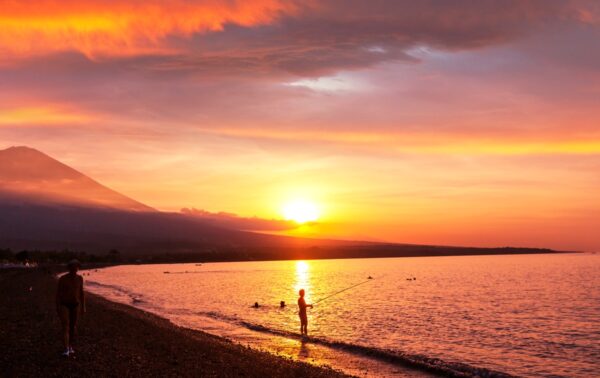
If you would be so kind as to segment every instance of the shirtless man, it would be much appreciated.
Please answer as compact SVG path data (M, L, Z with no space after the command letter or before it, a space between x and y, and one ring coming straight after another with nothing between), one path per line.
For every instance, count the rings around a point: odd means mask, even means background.
M307 317L307 309L308 307L313 308L313 304L306 304L306 302L304 298L305 294L305 290L301 289L299 292L298 306L299 308L299 315L301 323L301 334L303 335L307 335L308 318Z
M68 263L69 272L59 278L56 296L56 307L62 325L63 339L65 350L62 355L66 357L74 353L73 344L79 313L83 314L86 310L82 276L77 274L80 264L78 260L73 260Z

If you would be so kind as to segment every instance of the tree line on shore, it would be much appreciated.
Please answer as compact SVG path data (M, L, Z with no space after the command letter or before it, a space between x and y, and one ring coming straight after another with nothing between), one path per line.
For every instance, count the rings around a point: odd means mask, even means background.
M122 253L114 248L104 253L92 253L67 249L57 250L49 250L29 249L14 251L9 248L0 248L0 263L15 263L64 264L71 260L76 259L85 264L125 264L148 263L183 263L229 261L245 261L271 259L280 259L281 255L272 252L264 254L260 252L234 248L228 249L211 249L198 252L181 253L175 252L169 252L142 254Z
M468 255L522 254L541 253L551 253L556 252L548 249L503 247L497 248L452 247L411 245L394 245L375 244L371 245L341 246L337 247L279 248L266 247L258 248L227 247L217 248L201 248L187 252L169 252L166 248L164 252L138 253L130 251L122 252L116 249L110 249L105 253L92 253L67 249L57 250L50 250L28 249L16 252L8 248L0 248L0 262L51 264L63 264L73 259L78 259L81 263L98 264L128 264L151 263L183 263L243 261L289 260L391 257L445 256Z
M71 260L76 259L83 263L117 263L123 261L119 251L115 249L110 250L105 254L91 254L81 251L75 251L67 249L61 250L36 250L38 249L14 251L9 248L0 249L0 262L22 263L53 264L59 264L66 263Z

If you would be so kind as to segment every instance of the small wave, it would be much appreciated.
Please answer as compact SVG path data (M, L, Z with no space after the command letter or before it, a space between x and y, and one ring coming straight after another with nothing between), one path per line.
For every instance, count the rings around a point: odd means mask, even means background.
M239 326L242 326L247 328L249 328L244 325L242 320L238 317L225 315L217 312L211 311L207 311L209 312L195 312L195 315L198 315L211 318L212 319L222 321L229 323L233 323Z
M146 302L142 299L143 295L131 292L119 286L115 285L105 284L93 281L86 281L86 285L87 285L104 289L107 289L118 294L126 296L130 298L132 304L137 304L144 303Z
M196 312L196 315L208 317L213 319L235 324L242 327L258 332L267 333L278 336L295 339L310 343L317 344L351 353L365 356L390 363L407 366L450 377L470 377L493 378L510 378L515 377L509 374L484 368L477 367L458 362L449 362L441 359L418 354L411 354L399 351L388 350L314 337L303 337L296 333L274 329L245 321L237 317L226 315L211 311L212 312Z
M199 271L187 270L185 271L163 271L163 274L209 274L220 273L218 274L225 273L233 273L237 271L231 270L207 270Z

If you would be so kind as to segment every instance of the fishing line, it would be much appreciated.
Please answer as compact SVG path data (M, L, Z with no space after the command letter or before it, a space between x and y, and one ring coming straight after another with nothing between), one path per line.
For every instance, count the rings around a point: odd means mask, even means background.
M312 305L317 304L323 301L339 294L346 291L351 289L369 282L373 281L374 279L373 280L372 278L367 280L351 286L341 290L332 294L313 303L314 304Z

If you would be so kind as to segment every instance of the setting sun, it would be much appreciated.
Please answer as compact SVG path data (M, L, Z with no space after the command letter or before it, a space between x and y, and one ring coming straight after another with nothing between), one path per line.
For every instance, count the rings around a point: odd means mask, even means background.
M301 199L289 202L285 204L282 211L285 219L294 221L298 223L314 222L319 218L320 214L319 210L315 203L305 200L299 200Z

